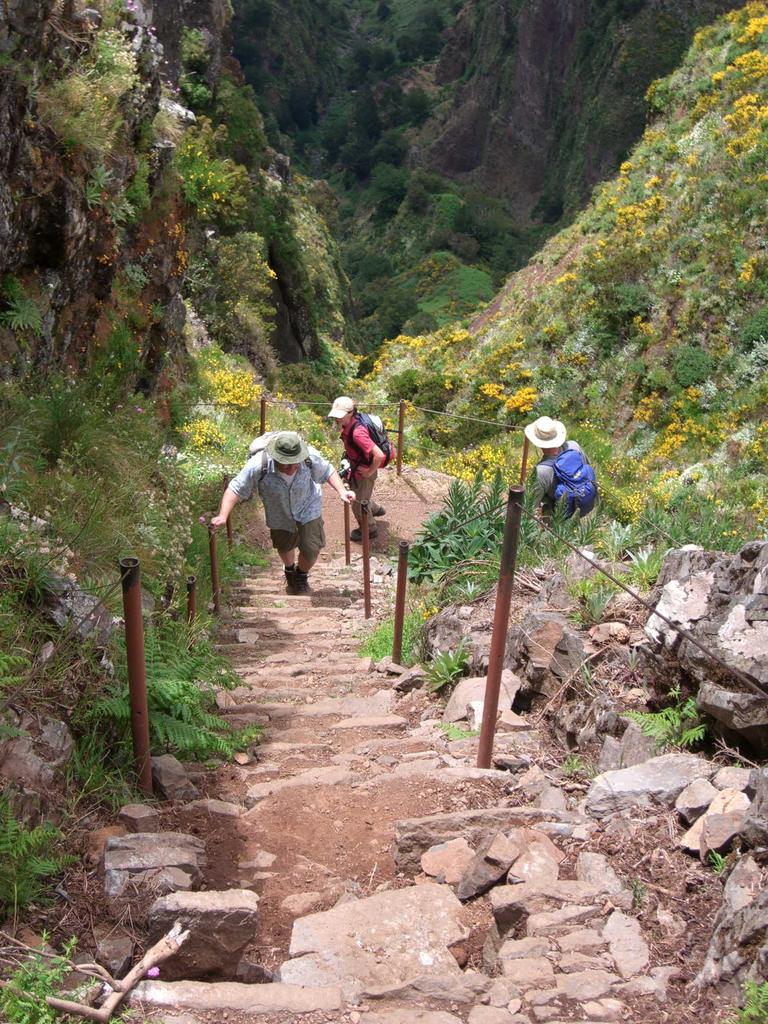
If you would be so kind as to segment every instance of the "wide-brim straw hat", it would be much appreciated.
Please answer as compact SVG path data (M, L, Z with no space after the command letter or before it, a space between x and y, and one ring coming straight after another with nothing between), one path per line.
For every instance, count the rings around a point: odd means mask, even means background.
M308 447L298 433L290 431L284 431L276 434L267 444L266 451L273 460L283 465L293 465L305 461L309 454Z
M539 448L546 449L559 447L566 441L567 431L564 424L547 416L542 416L524 428L524 432L529 441Z

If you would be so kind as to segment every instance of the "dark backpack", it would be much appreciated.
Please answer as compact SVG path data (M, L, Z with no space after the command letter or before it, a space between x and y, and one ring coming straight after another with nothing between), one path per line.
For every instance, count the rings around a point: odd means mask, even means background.
M566 518L570 518L577 509L582 517L592 510L597 498L596 476L591 466L585 462L582 454L577 449L566 449L555 458L552 464L555 481L554 497L556 502L565 499Z
M366 428L373 443L381 450L385 457L384 463L381 466L387 466L391 461L395 454L395 448L391 443L384 428L380 418L363 413L356 413L356 422L361 424ZM355 443L350 433L350 442L360 451L359 447Z

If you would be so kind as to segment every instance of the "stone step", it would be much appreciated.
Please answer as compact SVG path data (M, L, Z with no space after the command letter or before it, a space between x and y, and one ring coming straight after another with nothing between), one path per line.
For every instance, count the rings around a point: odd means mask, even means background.
M174 982L144 981L135 988L128 999L129 1004L140 1009L151 1007L198 1011L228 1011L255 1014L291 1013L300 1014L340 1010L342 1005L341 988L334 986L301 986L273 983L251 985L233 982L210 982L187 981Z

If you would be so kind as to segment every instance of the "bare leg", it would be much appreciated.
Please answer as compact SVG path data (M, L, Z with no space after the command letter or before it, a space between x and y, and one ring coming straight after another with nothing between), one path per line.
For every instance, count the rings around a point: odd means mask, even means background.
M282 552L278 551L279 556L284 566L289 567L294 565L295 561L295 549L289 549L291 550Z
M304 553L300 552L298 559L298 569L302 572L307 573L313 566L317 560L317 554L313 555L311 558L306 556ZM291 564L290 562L285 564Z

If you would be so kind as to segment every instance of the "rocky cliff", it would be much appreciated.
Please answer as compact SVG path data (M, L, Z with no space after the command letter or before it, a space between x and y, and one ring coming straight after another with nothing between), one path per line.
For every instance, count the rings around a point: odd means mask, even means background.
M485 0L469 0L449 33L435 72L436 85L449 89L451 99L437 109L424 134L424 160L430 167L451 177L465 178L507 199L524 222L533 212L551 222L582 203L590 187L613 171L642 130L645 118L645 91L654 79L670 71L679 60L696 27L739 5L731 0L652 0L627 0L597 3L592 0L521 0L507 5Z
M4 3L0 24L0 358L5 376L58 366L125 373L132 386L150 387L158 380L164 360L179 348L186 315L184 300L198 296L189 282L218 239L246 235L238 261L248 247L257 296L223 343L251 355L265 372L278 359L292 361L323 356L325 343L343 341L344 281L335 263L332 242L306 183L294 182L288 162L265 145L260 114L231 54L230 5L224 0L137 0L86 7L80 0ZM204 315L213 329L226 318L219 298L218 317ZM219 280L227 275L221 266L208 276Z

